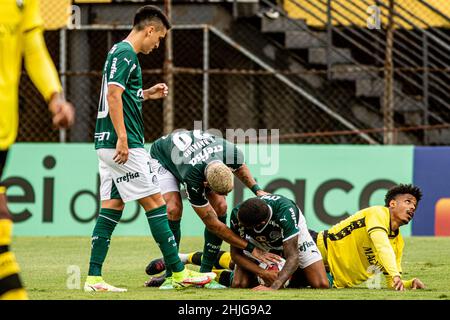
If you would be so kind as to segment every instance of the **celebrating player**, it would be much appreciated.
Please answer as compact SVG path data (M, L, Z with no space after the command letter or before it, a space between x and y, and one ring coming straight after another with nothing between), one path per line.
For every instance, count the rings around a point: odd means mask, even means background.
M72 125L74 120L74 107L64 99L61 86L56 69L48 53L43 36L43 24L39 11L39 2L35 0L22 1L6 0L1 2L0 19L0 57L1 61L0 68L0 267L0 299L28 299L19 277L19 268L14 255L9 249L12 232L12 219L7 207L6 189L1 180L9 147L13 144L16 138L18 129L18 90L21 71L22 56L24 57L26 70L35 85L46 101L53 118L53 125L57 128L66 128Z
M168 93L168 87L162 82L148 89L142 91L142 81L141 68L137 57L138 53L148 54L153 50L158 48L160 42L166 35L171 26L167 18L161 10L154 6L144 6L139 9L134 18L133 28L125 40L114 45L108 54L103 73L102 88L95 132L95 146L99 160L101 204L101 209L92 236L92 245L89 272L84 287L85 291L104 291L125 292L125 288L118 288L108 284L102 278L102 266L107 253L112 232L120 219L126 202L137 200L145 210L152 235L158 244L166 262L173 270L172 286L179 288L195 284L202 285L210 282L215 277L214 273L201 275L186 269L179 259L177 247L172 233L168 225L166 205L156 181L156 176L150 172L150 158L144 147L144 132L141 100L164 98Z
M421 191L418 187L411 185L399 185L390 189L385 196L385 206L374 206L361 210L330 228L315 235L317 245L324 259L325 264L333 279L333 287L340 288L355 286L365 281L375 274L385 274L388 287L397 290L402 290L406 288L419 289L424 288L423 282L416 278L405 281L401 279L402 268L401 264L404 242L400 232L400 226L407 224L411 221L422 195Z
M182 183L185 187L188 199L194 210L204 223L206 227L204 235L205 240L201 267L200 272L210 272L221 246L223 240L239 248L245 249L263 261L270 262L279 258L276 256L262 251L249 242L236 236L226 225L226 214L227 206L225 197L233 188L233 174L257 195L266 194L256 183L244 161L242 152L235 145L220 137L198 130L192 131L179 131L159 139L152 144L150 152L152 159L152 170L157 173L163 196L168 206L169 223L174 234L178 245L181 237L180 224L182 213L182 203L179 184ZM155 268L154 274L161 272L162 268L157 267L165 265L159 258L152 262ZM154 286L162 285L163 289L166 285L163 277L154 277ZM207 288L221 288L218 284L212 282ZM168 267L166 276L170 277L170 271Z

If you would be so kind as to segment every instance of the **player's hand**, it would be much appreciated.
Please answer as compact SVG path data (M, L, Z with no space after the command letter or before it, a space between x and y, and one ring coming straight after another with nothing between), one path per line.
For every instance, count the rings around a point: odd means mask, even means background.
M404 291L405 289L402 281L400 277L401 276L395 276L393 279L393 288L397 291Z
M412 287L411 287L413 290L418 289L424 289L425 287L425 286L422 281L417 278L415 278L412 283Z
M127 162L129 153L127 139L126 137L124 138L119 138L116 145L116 150L115 154L113 158L114 161L119 164L123 164Z
M276 263L282 261L282 258L278 255L265 251L257 247L255 247L252 252L253 257L254 257L261 262L268 264Z
M278 277L278 271L272 270L263 270L259 275L264 281L265 284L269 286L271 286L273 283Z
M159 83L144 91L146 92L144 97L147 99L153 99L151 100L163 98L167 97L168 93L168 86L164 83Z
M256 196L259 196L270 195L270 193L266 192L263 190L259 190L256 192Z
M267 287L263 285L258 285L260 286L255 287L250 290L255 291L271 291L276 290L269 287Z
M61 93L53 94L49 103L49 109L53 115L52 119L54 127L58 128L68 128L73 125L75 117L75 113L74 108L72 104L66 101Z

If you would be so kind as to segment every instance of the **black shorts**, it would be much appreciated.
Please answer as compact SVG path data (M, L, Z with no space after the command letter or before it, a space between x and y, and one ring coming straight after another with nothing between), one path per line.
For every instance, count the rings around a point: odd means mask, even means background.
M2 186L2 177L4 169L6 165L6 161L8 150L3 150L1 151L0 152L0 186Z

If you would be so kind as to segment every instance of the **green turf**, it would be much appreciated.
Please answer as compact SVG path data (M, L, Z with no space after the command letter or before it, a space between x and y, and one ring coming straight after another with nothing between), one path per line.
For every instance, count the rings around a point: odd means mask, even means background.
M409 290L405 292L397 292L386 289L373 290L365 288L320 290L306 289L289 289L267 292L257 292L246 289L228 289L224 290L188 289L181 291L167 291L143 287L143 283L148 277L143 270L151 258L159 256L157 247L150 237L114 237L103 270L103 275L106 281L116 286L126 287L129 291L125 293L86 293L79 289L67 289L67 281L76 286L76 277L68 273L70 266L78 266L81 271L80 287L82 288L87 272L90 250L90 237L14 237L12 246L22 269L21 276L31 299L45 300L78 299L165 299L173 300L196 299L230 300L247 299L285 299L442 299L450 299L450 238L415 237L406 239L403 263L404 278L419 277L428 287L424 290ZM202 238L182 238L181 252L186 252L202 249Z

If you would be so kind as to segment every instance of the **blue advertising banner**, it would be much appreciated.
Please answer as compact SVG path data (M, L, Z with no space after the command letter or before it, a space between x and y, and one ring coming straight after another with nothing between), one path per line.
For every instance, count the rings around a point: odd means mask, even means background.
M450 236L450 147L416 147L414 150L414 157L413 182L421 188L423 192L423 198L414 217L412 229L412 235L430 236L434 235L441 236Z

